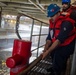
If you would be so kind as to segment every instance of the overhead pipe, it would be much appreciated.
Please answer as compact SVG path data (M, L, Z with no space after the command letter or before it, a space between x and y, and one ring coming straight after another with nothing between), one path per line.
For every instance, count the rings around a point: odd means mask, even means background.
M35 3L31 0L27 0L30 2L36 7L39 9L40 9L40 11L44 13L46 15L45 11L44 11Z
M39 2L39 0L36 0L37 4L44 10L44 8Z
M35 20L36 20L45 24L49 25L49 23L45 22L42 21L34 17L32 17L32 16L25 13L17 9L17 11L23 15Z

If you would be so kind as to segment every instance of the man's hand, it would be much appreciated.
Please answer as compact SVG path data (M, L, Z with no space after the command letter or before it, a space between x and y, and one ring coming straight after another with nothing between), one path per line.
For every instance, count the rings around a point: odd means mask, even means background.
M46 52L45 48L43 51L44 52Z
M47 49L46 51L42 53L42 59L44 59L49 53L49 51Z

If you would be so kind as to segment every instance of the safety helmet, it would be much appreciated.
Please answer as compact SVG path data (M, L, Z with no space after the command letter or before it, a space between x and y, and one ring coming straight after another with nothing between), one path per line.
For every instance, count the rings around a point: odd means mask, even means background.
M51 17L55 15L56 13L60 11L60 7L56 4L50 4L47 9L47 17Z
M71 0L62 0L62 4L66 4L71 3Z

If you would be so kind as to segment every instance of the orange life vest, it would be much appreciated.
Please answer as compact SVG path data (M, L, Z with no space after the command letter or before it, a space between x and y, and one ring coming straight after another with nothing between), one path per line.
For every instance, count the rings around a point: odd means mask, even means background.
M62 10L61 14L66 15L70 15L70 13L74 10L76 10L76 6L69 6L71 7L64 12ZM76 23L75 25L75 32L76 34ZM75 20L75 22L76 22L76 21ZM75 35L75 36L76 36L76 35Z
M76 6L70 6L70 8L65 12L68 12L69 15L73 10L76 10ZM76 32L76 23L75 25L75 34ZM75 20L75 22L76 22L76 21ZM76 37L76 34L75 35Z
M66 10L67 11L62 11L61 14L66 15L70 15L70 13L74 10L76 10L76 7L74 6L69 6L71 7Z
M60 46L64 46L70 44L75 38L75 30L74 23L76 22L67 16L60 16L60 17L56 19L54 23L52 23L51 19L50 22L50 29L52 30L53 28L54 32L52 40L52 42L54 42L59 34L60 32L61 24L63 21L67 21L71 22L74 28L73 29L70 33L68 38L62 43L61 42ZM63 36L62 35L62 37L63 37Z
M70 13L74 10L76 10L76 7L72 6L69 6L71 7L67 10L65 11Z

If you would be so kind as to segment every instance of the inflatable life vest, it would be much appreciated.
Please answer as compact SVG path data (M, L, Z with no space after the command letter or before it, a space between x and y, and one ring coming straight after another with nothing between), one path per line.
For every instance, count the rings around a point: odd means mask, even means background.
M74 24L76 22L67 16L61 16L55 20L55 23L52 23L50 19L50 31L53 30L54 30L54 33L52 38L52 42L54 42L56 39L60 31L62 21L63 22L64 21L68 21L72 23L73 27L74 27ZM64 42L60 44L60 46L64 46L70 44L75 38L75 28L74 28L73 29L70 33L68 37ZM63 36L62 35L62 37L63 37Z
M70 6L70 8L65 12L69 12L70 13L74 10L76 10L76 7L74 6Z
M74 6L70 6L70 8L65 11L62 11L61 14L66 15L70 15L70 13L74 10L76 10L76 7Z

